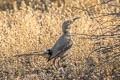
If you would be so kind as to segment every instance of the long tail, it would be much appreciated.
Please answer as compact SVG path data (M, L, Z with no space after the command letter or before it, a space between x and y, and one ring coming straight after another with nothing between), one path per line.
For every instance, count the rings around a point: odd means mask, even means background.
M31 52L33 53L25 54L20 54L13 56L15 57L28 56L37 55L41 56L45 56L45 54L38 52Z

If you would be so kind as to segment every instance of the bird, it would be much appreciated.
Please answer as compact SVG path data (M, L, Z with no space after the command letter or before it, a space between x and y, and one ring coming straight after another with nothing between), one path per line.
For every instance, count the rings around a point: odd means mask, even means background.
M43 51L42 55L40 52L34 52L27 54L23 54L15 55L14 57L26 56L39 55L44 57L48 59L47 61L49 61L53 59L54 59L53 63L55 63L55 61L59 56L60 58L64 57L64 53L69 50L72 46L73 44L70 33L71 26L70 25L76 20L80 18L81 17L75 17L77 18L70 19L63 22L62 27L62 34L61 35L55 43L52 48L50 48L44 51Z
M63 22L62 27L62 34L55 43L52 48L50 48L44 51L43 53L48 55L48 60L46 61L49 61L53 59L54 59L54 63L55 61L59 56L61 59L66 52L67 51L71 48L73 44L70 34L70 30L71 26L70 25L76 20L80 18L81 17L75 17L77 18L70 19Z

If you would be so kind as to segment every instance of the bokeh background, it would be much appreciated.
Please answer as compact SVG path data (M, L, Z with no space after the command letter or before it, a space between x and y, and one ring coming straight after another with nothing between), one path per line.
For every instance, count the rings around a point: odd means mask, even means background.
M120 80L120 0L0 0L0 80ZM53 46L55 42L59 37L62 33L61 28L62 23L66 20L74 18L75 17L80 17L80 19L75 21L72 25L71 34L73 42L73 47L65 54L69 54L63 60L57 59L56 63L57 69L55 67L51 61L47 62L45 58L37 55L30 56L14 57L15 55L22 54L28 54L34 52L42 52L47 49ZM57 65L58 62L60 62L60 65Z

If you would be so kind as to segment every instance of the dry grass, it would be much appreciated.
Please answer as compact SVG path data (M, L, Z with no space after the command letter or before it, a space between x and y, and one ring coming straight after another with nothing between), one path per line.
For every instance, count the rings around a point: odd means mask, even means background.
M39 7L39 8L29 6L23 2L19 10L14 10L10 8L2 7L0 14L0 70L0 80L74 80L72 79L79 80L119 80L120 78L120 42L120 5L118 0L108 0L108 2L102 2L102 0L86 0L84 3L84 0L79 0L69 1L65 0L65 7L59 7L55 5L57 4L52 4L51 8L48 8L48 12L44 12L45 8L37 3L33 5ZM40 52L52 46L61 34L61 26L63 21L80 16L81 18L72 24L72 37L74 44L71 50L67 51L68 55L60 64L61 65L57 67L57 71L54 67L52 62L47 62L43 57L34 55L35 56L21 57L13 57L14 55L23 53L27 54L35 51ZM35 0L38 1L40 0ZM64 3L59 3L62 4Z

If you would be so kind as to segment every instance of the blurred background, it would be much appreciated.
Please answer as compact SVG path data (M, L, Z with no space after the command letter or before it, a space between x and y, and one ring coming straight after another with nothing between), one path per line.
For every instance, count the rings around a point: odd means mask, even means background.
M120 80L120 0L0 0L0 63L0 80ZM34 55L25 57L24 56L17 58L19 57L12 57L19 54L27 54L33 52L41 52L53 46L55 42L59 37L62 33L61 29L62 23L66 20L74 18L75 17L80 17L80 19L75 21L72 25L72 30L71 34L73 42L72 48L67 52L68 56L67 56L61 61L59 66L55 69L52 61L48 62L43 57ZM56 63L61 59L57 59Z

